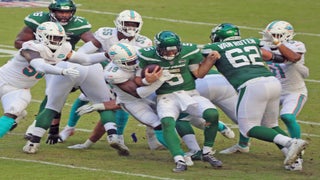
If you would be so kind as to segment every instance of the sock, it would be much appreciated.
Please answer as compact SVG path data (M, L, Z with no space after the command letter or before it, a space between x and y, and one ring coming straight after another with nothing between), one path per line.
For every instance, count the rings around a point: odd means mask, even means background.
M252 128L251 128L248 133L249 137L253 137L258 139L261 140L269 142L273 142L274 139L279 133L273 129L262 126L256 126Z
M2 116L0 119L0 138L2 138L11 128L15 121L14 120L14 119L7 116Z
M182 138L184 142L188 148L191 152L196 152L201 150L201 149L198 143L197 142L196 136L193 134L188 134L182 137Z
M293 114L285 114L281 115L281 117L282 120L285 124L287 128L290 135L290 137L300 139L301 137L301 133L300 126L297 122L296 120L296 116Z
M218 124L218 131L220 132L226 129L226 126L223 122L219 121Z
M68 123L67 123L69 127L75 127L77 123L80 118L80 117L76 112L77 109L82 106L88 103L88 101L83 101L78 98L74 101L74 102L71 108L69 115Z
M184 154L180 146L180 140L176 132L175 127L175 122L174 118L170 117L165 117L167 118L162 118L161 120L163 135L165 141L170 152L173 157L180 155L183 156Z
M273 142L277 144L281 145L285 147L289 144L287 143L292 140L292 138L285 136L281 134L279 134L275 136Z
M216 109L208 109L204 111L203 115L203 119L207 120L206 121L206 123L204 131L204 141L203 145L206 146L211 147L215 144L214 143L218 129L218 121L219 117L218 112Z
M244 136L240 133L240 135L238 145L243 148L247 147L249 144L249 140L251 139Z
M120 109L118 110L117 110L115 115L117 127L117 133L118 135L122 135L127 124L129 115L128 113L121 109Z
M202 154L206 154L212 152L212 147L204 146L203 149Z
M59 113L53 110L49 109L47 109L45 108L41 113L37 115L36 120L35 128L36 127L40 127L46 130L51 126L51 123L53 119L53 118Z
M93 142L89 139L87 139L84 144L85 147L88 148L90 147L95 143Z
M167 145L164 139L163 132L162 130L154 130L154 132L158 141L164 146L167 148Z

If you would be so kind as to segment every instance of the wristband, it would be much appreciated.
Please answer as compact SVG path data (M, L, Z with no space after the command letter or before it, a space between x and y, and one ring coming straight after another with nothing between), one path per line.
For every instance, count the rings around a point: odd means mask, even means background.
M143 78L142 81L143 84L146 85L150 85L152 83L147 82L146 78Z

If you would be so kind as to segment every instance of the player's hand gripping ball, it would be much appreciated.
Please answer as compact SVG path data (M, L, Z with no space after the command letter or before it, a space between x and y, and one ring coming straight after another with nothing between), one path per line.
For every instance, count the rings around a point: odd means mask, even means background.
M145 71L147 70L148 73L152 73L156 68L157 67L159 68L155 71L158 72L162 69L161 68L159 65L153 64L149 64L151 65L148 65L144 68L143 69L141 72L141 78L145 78Z

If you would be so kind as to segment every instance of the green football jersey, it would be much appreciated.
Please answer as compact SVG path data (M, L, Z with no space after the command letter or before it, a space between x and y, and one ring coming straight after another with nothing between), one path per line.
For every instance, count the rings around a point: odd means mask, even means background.
M272 76L272 73L268 69L262 57L259 44L261 40L254 38L245 39L234 41L219 42L206 45L203 47L202 52L205 55L214 50L220 52L221 58L216 61L215 65L220 73L224 75L233 86L236 89L245 82L251 79L263 76L267 77L268 76Z
M156 92L156 94L165 94L170 93L181 90L191 90L195 89L195 82L194 77L192 73L189 68L189 65L195 64L199 64L203 59L203 57L200 51L195 44L187 43L183 43L180 54L172 60L166 60L162 58L157 54L154 46L140 49L139 58L139 65L142 69L150 64L156 64L170 71L170 73L174 74L173 78L165 82Z
M73 49L75 49L75 46L81 38L79 37L84 33L91 30L92 26L91 25L85 18L77 16L73 16L70 20L68 24L63 26L65 30L66 34L69 38L68 40L71 44ZM25 25L29 27L30 27L35 33L38 26L39 25L44 22L51 21L49 12L34 12L36 13L29 14L24 20Z

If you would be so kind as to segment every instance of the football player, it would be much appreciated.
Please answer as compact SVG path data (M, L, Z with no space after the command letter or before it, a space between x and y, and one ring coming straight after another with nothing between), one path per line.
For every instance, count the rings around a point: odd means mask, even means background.
M81 40L85 42L92 41L93 43L98 45L97 41L91 31L92 26L91 25L86 18L81 17L75 15L77 7L75 3L71 0L54 0L48 5L49 12L45 12L41 11L32 13L25 17L24 22L25 26L18 34L15 40L14 44L17 49L21 48L23 42L35 39L34 34L39 24L46 22L57 22L61 24L65 31L68 38L67 40L71 43L73 51L75 49L75 45ZM38 113L40 113L45 106L47 99L46 95L40 106ZM29 130L34 126L35 120L27 130L25 134L25 138L28 139L30 134ZM53 123L55 125L59 123L61 114L57 114ZM46 83L50 80L46 74Z
M99 43L98 47L92 42L88 42L78 49L79 52L92 53L98 51L103 51L108 52L109 48L114 45L120 43L125 43L139 48L144 47L152 46L152 41L148 38L140 34L143 23L141 15L137 12L133 10L125 10L120 12L114 21L115 27L102 27L97 30L94 34ZM76 99L73 105L69 117L68 124L60 134L63 141L65 141L68 137L74 133L75 128L77 121L81 117L77 115L76 110L80 107L89 102L82 93L77 100ZM127 113L121 109L116 111L117 119L117 131L120 142L124 143L123 132L125 127L128 120L128 113ZM158 149L163 147L157 140L152 129L148 129L151 127L147 127L147 131L148 143L150 149ZM104 134L103 128L100 122L98 122L95 128L96 130L100 129L99 136ZM90 139L84 144L90 145L96 141L92 139L92 142ZM75 146L75 148L80 148L79 146Z
M309 75L309 69L304 65L305 63L304 54L306 53L306 49L304 43L300 41L293 40L294 35L294 29L292 25L285 21L274 21L269 23L263 32L262 31L263 37L262 39L265 43L264 49L265 48L272 51L276 55L281 55L285 59L283 63L271 61L267 63L270 69L273 73L280 81L282 88L280 99L281 110L280 111L280 117L286 126L291 137L299 139L301 138L301 133L299 125L296 118L299 114L307 100L307 88L304 81ZM295 163L284 167L287 169L295 171L296 170L301 171L303 159L300 156Z
M77 69L78 77L71 78L63 76L50 76L50 80L47 84L46 91L48 98L45 108L37 115L35 126L30 129L31 137L23 148L24 153L33 154L37 152L39 148L41 139L44 135L50 126L49 136L46 143L53 144L57 143L59 138L58 134L57 127L51 125L52 120L57 114L61 112L63 106L70 92L74 88L79 88L86 94L88 99L93 102L98 103L109 101L108 107L104 107L104 109L112 110L120 108L114 103L114 95L111 91L109 86L105 82L103 75L103 69L101 65L97 64L85 66L78 64L65 61L57 62L53 62L57 67L64 68L71 68L72 70ZM108 142L110 146L118 150L119 155L128 155L128 148L118 143L116 132L115 115L113 111L101 110L99 112L101 120L108 135ZM69 41L68 46L64 46L60 49L49 46L50 50L55 52L58 57L65 57L61 52L72 50ZM49 42L53 41L50 35L51 29L39 25L38 30L48 30L43 33L41 37L50 38ZM86 55L78 52L72 57L77 60ZM46 22L46 24L56 24L52 22ZM96 61L96 56L91 57ZM91 62L86 61L86 65ZM59 26L63 32L63 28ZM55 90L59 88L59 92Z
M199 50L195 44L187 43L182 43L178 35L171 31L162 31L155 35L154 42L155 46L141 49L139 53L139 65L142 70L150 64L156 64L168 71L172 74L172 78L166 81L156 90L157 98L157 113L161 121L163 131L163 135L168 148L177 166L172 170L175 172L181 172L187 170L187 166L183 157L184 154L180 146L179 139L175 129L175 123L181 112L185 112L191 115L205 119L206 123L204 131L204 146L202 150L203 155L202 156L203 161L209 162L214 167L221 167L223 163L212 155L212 149L218 128L218 112L214 105L208 99L201 96L195 88L195 78L203 78L211 68L213 64L211 60L204 60ZM158 77L156 76L151 78L147 76L145 78L137 77L137 82L146 85L154 84ZM219 53L211 55L215 58L219 58Z
M4 114L0 119L0 138L4 136L12 127L17 117L22 115L27 106L31 100L30 88L34 86L43 76L44 74L63 75L62 77L75 77L79 76L79 71L72 68L53 66L63 60L78 61L82 59L75 59L72 57L76 57L76 53L72 51L70 43L66 41L67 37L62 26L56 23L50 22L46 22L39 25L35 34L37 40L31 40L22 44L22 47L17 54L13 58L0 68L1 77L0 78L0 95L4 110Z
M210 38L213 43L204 46L202 52L207 58L212 60L219 72L221 72L238 92L239 96L237 106L237 117L240 133L246 137L253 137L265 141L275 143L281 149L285 148L287 150L284 164L289 165L295 162L302 150L307 146L308 142L301 139L289 138L285 133L278 125L278 117L281 86L278 80L265 66L264 59L279 62L284 61L284 58L271 53L263 49L260 49L260 40L255 38L241 39L239 28L233 24L227 23L223 23L212 29ZM222 58L215 59L217 50L220 54ZM280 42L273 41L276 45L283 46ZM211 56L214 52L214 57Z

